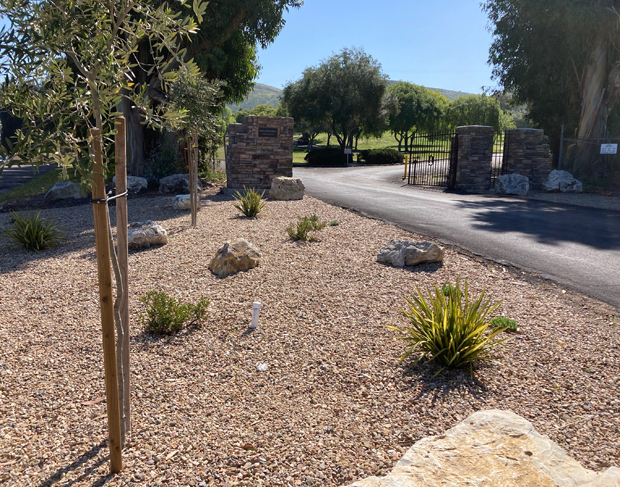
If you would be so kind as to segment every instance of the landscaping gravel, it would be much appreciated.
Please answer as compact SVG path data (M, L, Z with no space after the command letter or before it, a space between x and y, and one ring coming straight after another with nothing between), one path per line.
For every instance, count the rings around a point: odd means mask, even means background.
M169 231L168 245L130 253L130 284L133 429L123 454L124 471L109 477L100 320L91 206L45 210L40 214L58 219L68 238L62 247L33 254L13 247L0 235L0 483L13 486L173 485L177 486L339 486L367 476L385 474L416 440L445 431L478 410L495 408L515 411L559 444L586 467L597 470L620 465L620 321L617 310L533 276L447 248L444 263L399 269L376 263L376 254L388 240L419 238L397 228L306 197L302 201L268 202L266 213L253 220L240 217L228 198L204 196L196 230L190 227L190 214L172 211L172 196L130 199L130 221L153 220ZM404 345L386 325L403 325L404 296L415 289L455 280L457 276L468 280L471 292L478 293L485 287L492 300L504 299L499 313L516 320L521 328L497 355L497 361L476 366L473 371L445 371L433 378L439 367L424 361L410 369L398 362ZM209 321L200 329L188 329L173 337L155 337L141 330L139 297L152 288L195 303L202 295L211 301ZM259 267L220 280L207 270L210 259L225 241L244 237L262 251ZM324 221L340 222L321 231L316 242L292 243L284 230L298 217L315 213ZM253 300L262 303L258 328L249 332ZM0 227L9 225L10 214L1 213Z

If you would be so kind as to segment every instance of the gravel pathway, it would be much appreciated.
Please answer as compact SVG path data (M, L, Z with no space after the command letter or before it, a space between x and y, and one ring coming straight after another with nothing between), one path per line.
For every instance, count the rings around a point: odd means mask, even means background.
M197 230L189 228L190 215L173 212L170 197L130 199L130 221L153 219L170 231L169 245L130 254L130 302L132 322L133 431L124 454L124 471L109 478L100 326L91 207L85 206L44 210L42 215L58 218L69 240L60 248L36 254L8 247L5 237L0 240L0 484L19 486L173 485L178 486L338 486L366 476L385 474L417 439L445 431L477 410L500 408L522 415L587 467L597 470L620 465L620 321L617 310L514 269L507 269L448 248L443 266L427 265L412 269L395 269L376 263L376 253L388 239L416 237L394 227L308 198L294 202L268 202L267 213L255 220L239 218L230 201L215 197L204 199ZM438 367L424 362L409 370L397 362L403 345L385 325L402 323L403 293L454 279L459 275L478 293L485 285L492 299L504 299L501 313L517 320L522 328L498 355L498 361L476 367L475 372L447 371L431 379ZM201 329L184 331L176 337L157 338L141 332L139 297L152 288L193 302L203 295L212 301L208 323ZM224 240L246 237L264 252L259 268L224 279L217 279L206 269L211 257ZM299 216L314 214L326 221L338 220L339 225L325 227L318 242L302 244L289 241L284 229ZM248 333L252 301L263 302L259 328ZM0 213L0 227L8 224L11 215ZM258 364L268 364L266 372L257 371Z

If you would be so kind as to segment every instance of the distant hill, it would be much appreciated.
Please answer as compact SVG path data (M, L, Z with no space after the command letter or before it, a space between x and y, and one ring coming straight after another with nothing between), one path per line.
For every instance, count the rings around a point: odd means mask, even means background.
M277 107L280 101L280 94L282 90L275 87L263 84L257 83L252 91L241 104L226 104L232 111L234 113L242 109L250 110L259 105L264 104L275 107ZM432 88L429 89L438 91L449 99L452 100L460 96L470 94L465 92ZM390 81L390 84L397 82L398 81Z

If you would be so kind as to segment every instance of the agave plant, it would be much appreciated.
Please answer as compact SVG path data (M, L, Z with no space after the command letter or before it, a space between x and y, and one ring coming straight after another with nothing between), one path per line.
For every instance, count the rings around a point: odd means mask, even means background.
M256 217L264 209L266 202L262 199L265 192L259 193L253 189L247 189L244 187L245 194L241 194L238 190L234 196L237 203L232 205L237 209L247 217Z
M402 362L415 353L420 353L412 365L425 357L434 360L442 366L435 376L447 367L458 368L470 365L477 360L492 360L492 350L506 340L496 337L506 329L500 327L489 329L489 316L502 302L491 304L490 300L484 300L485 291L476 299L470 299L466 280L462 290L458 278L455 286L441 289L436 286L434 292L429 290L428 302L420 290L416 287L417 294L406 298L409 308L401 312L410 323L404 328L393 326L388 327L401 333L400 338L407 342L406 349L400 360Z

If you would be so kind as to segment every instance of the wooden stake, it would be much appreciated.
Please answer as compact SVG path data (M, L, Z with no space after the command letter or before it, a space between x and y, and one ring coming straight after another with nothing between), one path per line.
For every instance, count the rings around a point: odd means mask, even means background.
M123 336L124 341L122 349L123 387L123 407L125 432L129 432L131 428L130 390L130 336L128 294L128 221L127 196L116 199L117 233L117 251L122 283L124 294L123 299L120 304L120 310L122 326L124 331ZM124 117L120 116L115 119L116 134L115 139L115 149L116 167L115 171L116 181L116 194L121 194L127 190L126 149L126 125Z
M197 131L196 131L193 138L193 146L189 155L190 177L190 193L191 213L192 227L196 228L197 224L198 198L197 183L198 176L197 173Z
M109 436L110 466L112 474L122 470L121 436L117 383L114 318L109 239L108 233L109 229L107 204L103 202L93 202L93 208L96 249L102 326L106 396ZM106 199L104 170L102 157L101 136L100 130L94 128L90 130L95 157L92 192L93 201L102 201Z

